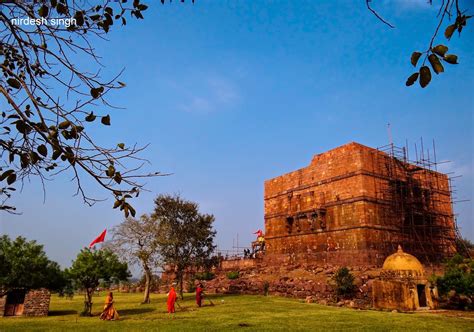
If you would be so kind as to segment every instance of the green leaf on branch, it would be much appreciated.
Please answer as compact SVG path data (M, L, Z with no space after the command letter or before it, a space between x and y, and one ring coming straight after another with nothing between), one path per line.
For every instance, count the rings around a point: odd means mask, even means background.
M62 152L62 150L61 152L58 148L58 150L54 150L53 154L52 155L52 159L55 160L61 156Z
M79 138L78 131L77 132L77 127L73 126L70 131L69 133L72 138L77 139Z
M109 26L113 25L113 19L111 15L107 13L104 14L105 20L103 22L104 26L110 27Z
M19 81L17 79L13 78L9 78L7 81L8 84L12 87L16 89L20 89L21 85Z
M44 5L42 5L38 11L39 16L45 18L47 17L49 13L49 9L48 6Z
M434 53L442 57L445 55L448 50L448 47L440 44L440 45L435 46L432 50Z
M18 130L19 133L24 134L28 134L30 130L29 126L23 121L22 120L18 120L14 122L17 130Z
M28 154L26 153L22 153L20 157L20 162L21 168L27 168L30 164L30 159Z
M422 66L420 69L420 77L419 82L421 87L424 88L430 83L431 79L431 72L428 66Z
M120 173L121 172L116 172L114 176L114 181L118 184L120 184L122 181L122 177Z
M57 4L56 9L58 13L62 15L66 15L68 10L66 5L65 4L60 2L60 3Z
M449 26L448 26L445 31L445 36L449 41L456 29L456 25L454 24Z
M85 121L89 122L93 122L96 118L96 117L93 113L92 111L90 114L86 116Z
M428 59L435 73L438 74L442 72L444 72L444 68L439 60L439 58L434 54L430 54L432 55L429 55Z
M5 171L1 176L0 174L0 181L3 181L4 180L11 175L14 174L14 170L9 170Z
M107 115L103 117L102 116L101 123L105 125L109 125L111 124L110 121L110 117L111 116Z
M70 125L70 121L66 120L66 121L61 122L58 126L59 129L67 129Z
M113 165L110 165L106 171L106 175L109 177L113 177L115 173L115 169Z
M406 84L406 86L410 86L414 84L417 80L419 76L419 73L417 72L413 74L407 79Z
M77 11L74 16L75 21L76 19L76 24L79 26L83 26L85 21L84 18L83 12L81 11Z
M457 59L459 58L456 55L452 54L447 54L449 55L445 55L443 59L447 62L451 64L458 64Z
M115 209L120 206L121 206L123 201L121 200L116 200L113 206L113 209Z
M124 143L120 143L116 145L121 149L124 149L125 148L125 144Z
M14 183L16 181L17 177L15 173L12 174L7 177L7 184L10 185Z
M411 63L415 68L416 66L418 61L422 53L418 52L413 52L411 56Z
M40 159L39 155L35 152L34 151L30 151L30 160L33 165L37 163Z
M132 217L135 217L136 213L135 209L130 205L128 205L129 211L130 209L130 215L131 213Z
M97 88L91 88L90 93L93 98L96 99L100 97L104 90L104 87L101 87Z
M41 145L39 145L37 149L40 154L45 157L47 156L47 147L43 144Z

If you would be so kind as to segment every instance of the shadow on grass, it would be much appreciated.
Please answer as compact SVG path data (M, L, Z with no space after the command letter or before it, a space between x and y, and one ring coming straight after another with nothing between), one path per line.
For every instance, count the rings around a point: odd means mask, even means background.
M48 315L51 316L60 316L71 315L75 315L79 313L75 310L50 310Z
M241 327L250 327L250 324L246 323L239 323L238 326Z
M120 316L138 315L141 314L149 313L155 311L155 309L149 308L137 308L133 309L123 309L118 311Z

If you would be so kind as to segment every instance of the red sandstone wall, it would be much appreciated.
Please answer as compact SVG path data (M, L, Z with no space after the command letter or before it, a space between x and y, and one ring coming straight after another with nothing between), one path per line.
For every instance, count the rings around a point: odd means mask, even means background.
M267 259L290 259L287 257L312 257L323 262L331 258L341 263L351 265L355 259L364 264L382 264L378 258L392 253L398 244L406 245L416 255L423 256L428 250L433 256L448 255L454 253L454 225L448 179L446 175L414 166L392 158L380 151L355 143L351 143L315 156L309 166L265 182L265 224L267 248L266 253ZM437 227L427 228L423 226L430 223ZM424 218L415 220L420 213ZM434 233L435 229L442 230ZM292 217L289 223L288 217Z

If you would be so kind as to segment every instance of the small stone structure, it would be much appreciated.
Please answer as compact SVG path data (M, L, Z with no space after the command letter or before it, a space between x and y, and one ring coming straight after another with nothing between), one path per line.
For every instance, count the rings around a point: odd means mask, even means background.
M49 290L43 288L27 291L23 289L15 289L0 297L0 317L5 316L48 316L51 294Z
M427 309L432 309L436 308L437 292L436 288L431 286L424 273L423 266L417 258L403 251L400 245L397 252L387 257L383 265L379 280L373 281L372 291L373 307L383 309L394 309L404 311L410 311L422 308Z

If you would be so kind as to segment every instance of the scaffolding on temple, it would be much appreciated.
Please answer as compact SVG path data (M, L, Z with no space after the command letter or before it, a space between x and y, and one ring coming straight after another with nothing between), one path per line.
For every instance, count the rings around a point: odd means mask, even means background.
M394 251L398 242L403 242L407 251L413 253L428 263L439 263L439 258L448 256L457 251L456 244L460 236L453 210L452 189L452 178L445 174L438 172L438 162L436 156L436 150L434 140L432 144L432 150L425 149L422 138L420 150L415 143L415 160L410 160L408 150L408 144L404 147L397 147L392 143L378 148L374 159L376 163L374 169L379 178L377 192L378 198L386 203L387 208L384 212L385 221L399 228L400 239L389 239L386 243L390 250Z

